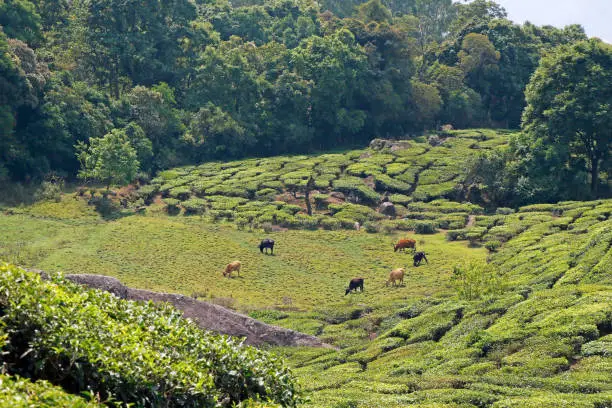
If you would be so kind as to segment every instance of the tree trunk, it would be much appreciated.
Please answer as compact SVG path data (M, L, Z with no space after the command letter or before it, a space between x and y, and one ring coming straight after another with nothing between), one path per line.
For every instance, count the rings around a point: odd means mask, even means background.
M599 160L598 158L594 158L592 159L591 178L592 176L591 185L591 193L593 194L593 198L597 198L598 186L598 165Z
M306 190L305 195L305 199L307 208L307 212L310 217L312 214L312 208L309 196L310 195L310 191L308 190Z
M312 214L312 208L310 200L310 194L311 190L313 190L315 186L315 182L314 177L310 176L307 183L304 191L305 195L305 200L307 208L307 212L310 217Z

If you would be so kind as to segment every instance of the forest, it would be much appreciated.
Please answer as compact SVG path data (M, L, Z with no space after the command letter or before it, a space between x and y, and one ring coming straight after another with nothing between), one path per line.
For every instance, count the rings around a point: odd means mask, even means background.
M484 156L473 163L473 172L506 189L520 203L607 196L609 192L611 114L604 115L610 101L611 47L596 39L589 40L579 24L561 28L512 23L502 7L489 0L458 3L447 0L310 1L306 0L241 1L165 0L1 0L0 9L0 181L29 183L58 178L94 180L122 184L136 179L145 180L163 169L208 161L303 153L362 146L377 137L403 139L441 128L487 127L525 130L507 149ZM588 107L600 132L589 132L590 118L560 102L547 100L548 79L559 66L557 89L563 88L563 72L569 73L568 94L583 92L583 97L597 96ZM100 176L98 161L103 156L125 158L117 166L124 180ZM551 103L557 104L559 115L576 127L542 114ZM594 69L583 72L571 62L584 57ZM557 138L564 140L557 148L549 143ZM581 77L591 88L578 87Z

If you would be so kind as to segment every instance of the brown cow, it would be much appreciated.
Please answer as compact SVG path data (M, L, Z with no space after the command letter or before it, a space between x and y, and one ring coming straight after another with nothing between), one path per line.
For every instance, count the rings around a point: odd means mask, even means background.
M413 239L408 238L406 239L400 239L394 246L394 252L405 250L407 248L411 248L416 250L416 241Z
M405 272L405 268L398 268L391 271L389 277L388 281L386 282L386 286L388 286L390 282L391 283L395 286L396 286L396 281L398 281L400 285L402 285Z
M239 271L240 272L241 265L240 261L233 261L227 265L223 273L223 277L227 276L231 279L231 272L236 271L240 277Z

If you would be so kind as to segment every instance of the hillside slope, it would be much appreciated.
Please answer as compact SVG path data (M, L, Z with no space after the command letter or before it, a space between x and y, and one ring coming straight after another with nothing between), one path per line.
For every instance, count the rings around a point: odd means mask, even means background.
M257 226L272 224L290 228L315 228L319 226L327 229L354 228L355 222L383 222L387 229L412 230L432 230L436 228L458 228L466 225L468 214L482 212L480 207L448 203L445 199L460 201L466 199L462 184L468 168L467 163L479 153L508 143L508 132L487 130L465 130L401 141L374 140L368 149L308 156L282 156L226 162L214 162L165 171L139 190L140 204L152 204L160 194L169 214L204 215L213 220L232 220L242 226ZM304 196L310 176L313 182L308 188L314 215L307 218L307 206ZM375 211L384 200L395 205L381 212ZM390 222L388 218L406 218L402 222Z
M474 268L466 267L463 274L456 274L455 285L462 297L421 297L393 310L388 306L374 307L356 319L349 318L335 324L335 329L326 331L342 338L354 338L358 328L370 327L374 334L339 352L309 350L284 350L291 358L299 376L307 379L314 406L398 407L407 405L481 407L612 407L612 289L612 200L593 202L576 202L526 207L514 215L480 217L474 229L485 235L505 236L508 240L499 252L491 255L489 267Z

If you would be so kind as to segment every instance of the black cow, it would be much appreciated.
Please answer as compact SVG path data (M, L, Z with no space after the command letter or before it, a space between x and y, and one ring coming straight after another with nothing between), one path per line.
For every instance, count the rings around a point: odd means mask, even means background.
M428 261L426 257L424 252L416 252L413 257L414 265L415 267L420 265L421 261L424 260L428 263Z
M364 288L364 278L354 278L350 281L348 289L346 289L345 296L353 290L354 290L356 293L358 288L362 290L360 291L363 292Z
M273 254L273 250L275 242L274 240L267 238L265 239L263 239L260 244L259 247L261 253L265 253L264 250L264 249L268 248L271 250L271 254Z

